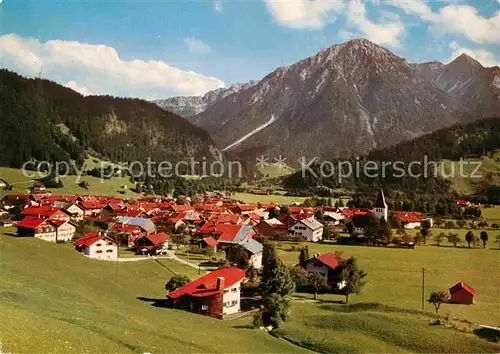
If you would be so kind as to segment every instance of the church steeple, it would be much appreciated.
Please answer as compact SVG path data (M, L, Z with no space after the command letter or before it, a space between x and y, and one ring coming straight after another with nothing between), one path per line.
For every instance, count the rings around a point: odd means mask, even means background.
M374 206L374 216L378 219L384 218L387 222L388 220L388 207L385 198L384 193L382 189L380 189L377 199Z

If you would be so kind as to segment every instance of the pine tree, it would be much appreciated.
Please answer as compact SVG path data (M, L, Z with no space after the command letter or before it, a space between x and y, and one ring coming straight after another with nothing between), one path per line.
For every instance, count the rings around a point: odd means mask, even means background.
M299 259L299 265L302 266L304 265L307 260L309 260L310 256L309 255L309 249L307 245L300 250Z
M268 243L264 245L263 256L263 269L260 287L260 290L264 297L273 294L277 294L281 296L290 296L295 290L295 284L289 270L281 261L278 257L276 250L273 244Z

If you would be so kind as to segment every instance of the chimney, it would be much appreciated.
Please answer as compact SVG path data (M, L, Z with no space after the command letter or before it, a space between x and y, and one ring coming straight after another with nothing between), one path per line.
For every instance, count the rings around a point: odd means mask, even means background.
M218 277L217 280L217 285L216 290L224 290L225 285L225 281L224 277Z

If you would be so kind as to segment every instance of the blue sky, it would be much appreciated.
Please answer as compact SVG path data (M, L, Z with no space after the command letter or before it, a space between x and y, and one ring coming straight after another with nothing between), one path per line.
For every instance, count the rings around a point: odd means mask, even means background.
M473 56L487 66L500 64L500 0L441 1L407 0L296 0L171 1L53 1L47 0L33 1L0 0L2 65L27 76L41 75L84 93L160 98L176 95L196 95L221 86L261 78L281 65L286 65L311 55L323 48L357 37L364 37L384 46L413 62L440 60L446 62L463 52Z

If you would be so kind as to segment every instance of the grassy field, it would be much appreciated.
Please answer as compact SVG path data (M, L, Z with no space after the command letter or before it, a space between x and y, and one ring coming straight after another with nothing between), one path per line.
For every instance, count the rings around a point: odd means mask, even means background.
M83 176L79 178L76 176L67 176L60 178L63 184L63 188L57 188L51 189L53 194L62 195L85 194L92 195L104 195L109 196L128 197L130 198L137 197L140 195L132 191L134 184L126 177L116 177L109 179L102 179L91 176ZM29 187L33 184L34 179L24 176L21 170L9 168L0 167L0 179L4 179L13 186L13 191L4 191L4 193L14 194L17 193L27 193ZM81 181L86 181L89 185L88 190L83 188L78 185ZM35 178L39 178L43 176L35 176ZM128 187L126 189L122 188L124 186Z
M467 325L458 321L455 329L445 326L434 326L430 324L436 317L417 311L404 311L400 309L373 303L357 303L348 308L325 296L321 296L321 300L317 303L294 303L292 310L291 317L278 332L281 336L287 336L299 342L304 346L320 352L331 353L402 353L406 352L437 353L447 353L498 352L499 346L489 342L473 334L458 332L465 329Z
M299 348L261 332L248 329L248 319L223 321L185 312L154 306L156 299L165 299L164 285L174 272L195 276L197 270L162 260L166 268L151 260L139 262L120 263L91 260L79 255L72 248L33 239L4 236L0 228L0 311L1 315L0 338L4 352L121 352L299 352Z
M461 175L459 162L455 161L445 160L442 161L444 167L439 167L440 176L445 176L450 179L452 188L457 192L464 195L471 195L479 191L487 185L500 185L500 164L496 159L500 157L500 153L498 153L492 157L483 156L482 158L473 158L465 159L466 162L472 162L463 165L463 175ZM475 171L478 162L480 165L479 169ZM470 178L475 176L482 176L479 178Z
M496 207L488 208L483 208L482 211L482 217L487 220L490 224L491 225L492 223L496 223L500 224L500 206L494 206Z
M301 203L307 198L303 197L288 196L280 195L261 195L249 193L235 193L230 197L233 199L239 200L245 203L269 203L273 202L279 204L286 204Z
M488 249L480 249L454 248L447 245L440 247L429 245L418 246L414 249L393 249L378 247L354 246L345 246L330 244L312 244L308 243L310 254L340 251L345 256L354 256L358 258L360 265L368 275L366 279L367 283L362 293L352 298L353 302L376 302L389 306L399 307L404 309L419 310L421 306L421 296L422 268L425 268L425 300L431 291L446 290L459 281L465 282L476 290L475 304L470 306L446 304L442 306L441 313L471 321L475 323L494 325L500 325L500 275L498 271L500 263L500 253L492 243ZM279 243L279 253L286 264L297 264L299 251L291 251L292 244ZM425 310L432 314L433 309L432 305L425 303ZM343 300L343 297L335 296L336 300Z

